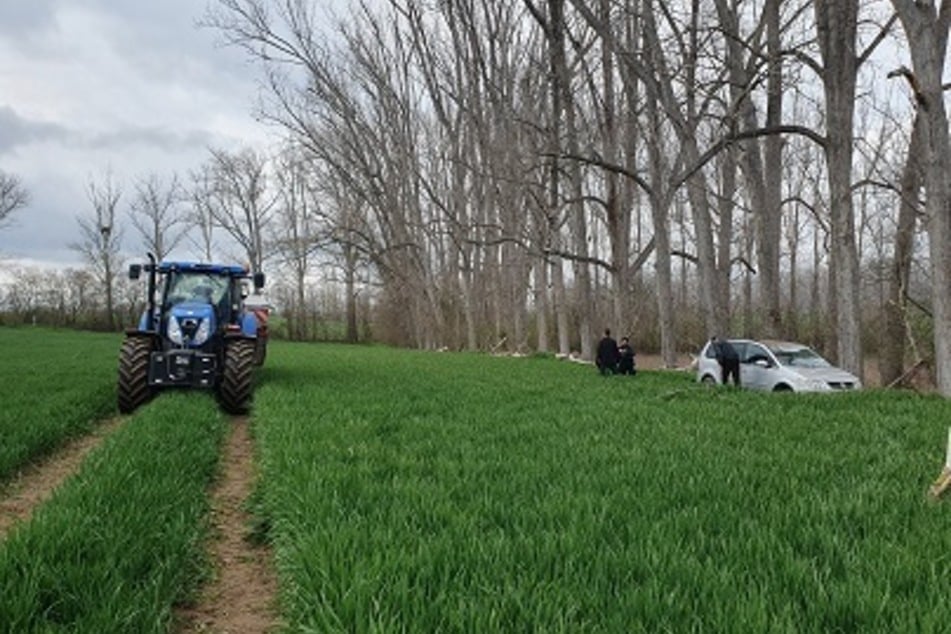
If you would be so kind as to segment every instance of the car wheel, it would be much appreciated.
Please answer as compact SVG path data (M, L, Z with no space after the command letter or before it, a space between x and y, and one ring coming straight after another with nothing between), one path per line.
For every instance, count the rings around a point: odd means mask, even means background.
M716 386L716 380L713 376L709 375L704 375L701 380L701 383L706 386L711 387Z
M777 384L773 389L774 392L791 392L793 391L791 387L789 385L785 384Z

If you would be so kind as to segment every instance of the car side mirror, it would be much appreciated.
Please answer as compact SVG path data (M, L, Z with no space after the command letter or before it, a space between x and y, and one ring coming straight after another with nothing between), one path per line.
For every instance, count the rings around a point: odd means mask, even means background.
M758 358L754 361L754 365L764 368L770 368L773 366L768 359L762 358Z
M142 267L140 264L131 264L129 267L128 276L130 280L137 280L140 278Z

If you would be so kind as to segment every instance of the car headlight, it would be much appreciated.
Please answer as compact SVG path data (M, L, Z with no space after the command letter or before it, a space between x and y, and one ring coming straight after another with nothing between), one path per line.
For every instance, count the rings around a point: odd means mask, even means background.
M183 334L178 319L174 316L170 316L167 331L167 336L174 344L179 345L183 344Z
M210 325L211 319L207 317L202 320L192 340L193 344L200 345L207 341L210 335Z

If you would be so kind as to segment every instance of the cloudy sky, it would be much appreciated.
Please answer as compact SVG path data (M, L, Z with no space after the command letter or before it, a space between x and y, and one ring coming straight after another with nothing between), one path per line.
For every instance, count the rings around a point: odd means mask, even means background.
M175 172L183 176L206 160L208 147L232 149L245 145L264 146L276 133L254 120L260 73L240 49L221 46L218 32L195 26L206 10L207 0L163 0L157 3L126 0L1 0L0 5L0 169L18 175L30 193L32 204L16 213L12 226L0 228L0 261L62 266L78 266L80 257L67 246L77 239L77 216L92 213L86 190L90 181L102 182L108 172L123 191L121 214L126 212L136 178L154 173L166 180ZM125 250L135 252L137 242L130 226L125 228Z

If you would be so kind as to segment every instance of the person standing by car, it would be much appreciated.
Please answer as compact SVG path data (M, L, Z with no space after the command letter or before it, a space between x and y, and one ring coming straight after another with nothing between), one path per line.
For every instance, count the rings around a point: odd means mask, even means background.
M616 373L617 369L619 355L617 341L612 338L610 329L605 329L604 335L598 344L596 360L596 364L600 372L605 375Z
M620 345L618 349L619 355L618 372L623 375L636 375L635 360L635 354L634 350L630 344L628 337L622 337Z
M735 348L727 340L711 337L711 344L714 348L716 358L721 368L721 383L726 385L732 375L734 386L740 386L740 379L739 356Z

